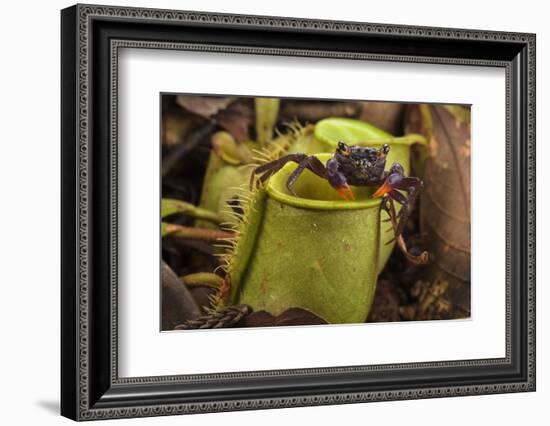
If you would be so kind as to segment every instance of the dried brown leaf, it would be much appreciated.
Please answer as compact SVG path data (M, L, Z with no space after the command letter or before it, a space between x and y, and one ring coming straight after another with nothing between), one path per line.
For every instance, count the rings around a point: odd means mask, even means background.
M162 330L172 330L176 325L186 321L194 319L202 314L195 300L185 285L180 280L171 268L162 260L161 265L162 297Z
M300 120L298 121L313 123L328 117L356 117L360 108L357 102L329 102L325 101L315 102L300 101L296 102L290 101L284 101L281 106L280 117L285 121Z
M389 322L401 320L399 309L401 303L398 290L393 282L383 279L379 279L377 284L373 303L368 316L367 322Z
M242 320L239 326L244 327L284 326L301 325L310 325L327 324L327 322L310 311L302 308L294 307L286 310L279 315L275 316L268 312L264 311L257 311L252 313Z
M368 122L394 135L400 135L402 132L402 123L405 105L406 104L387 102L359 102L360 108L358 119Z
M429 137L427 129L431 130L428 154L425 165L424 182L424 189L421 194L420 215L421 232L426 232L431 242L430 252L434 261L428 273L432 282L441 281L448 282L446 297L452 306L449 318L465 317L465 312L470 312L470 165L470 124L459 119L443 106L429 106L431 124L426 122L425 106L414 105L409 107L417 110L408 112L407 130L422 133Z
M243 142L250 139L249 129L254 123L254 112L252 104L246 100L240 100L230 104L228 107L218 112L215 117L218 124L234 136L237 142Z
M198 96L193 96L179 95L176 99L176 103L189 112L196 114L204 118L209 119L220 111L225 109L236 99L231 97Z
M162 116L162 144L166 146L171 146L183 143L190 132L199 124L202 119L189 115L182 111L167 111Z

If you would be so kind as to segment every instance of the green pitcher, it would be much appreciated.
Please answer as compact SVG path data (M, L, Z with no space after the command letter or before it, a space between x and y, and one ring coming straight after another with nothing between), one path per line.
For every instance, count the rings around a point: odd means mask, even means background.
M361 145L378 148L385 144L391 146L386 161L386 171L395 162L401 163L406 175L410 174L410 154L411 146L416 143L425 144L425 140L421 135L412 134L399 137L394 137L388 133L366 122L354 119L344 118L328 118L318 122L315 127L314 141L309 145L318 151L322 147L322 152L334 152L337 146L338 141L344 141L349 144L356 145ZM394 236L391 223L383 221L388 218L387 212L382 211L380 250L378 272L382 271L393 250L395 243L387 244ZM399 205L395 206L399 209Z
M255 192L245 219L244 231L239 237L232 257L226 270L231 282L231 302L249 304L255 310L265 310L276 315L291 307L299 307L309 310L330 323L360 323L365 321L373 299L378 271L378 261L380 241L380 199L371 197L374 188L354 187L355 201L342 201L327 181L306 170L300 177L294 187L297 197L287 192L286 181L297 164L289 163L271 177L266 187ZM317 154L318 158L325 164L331 154Z

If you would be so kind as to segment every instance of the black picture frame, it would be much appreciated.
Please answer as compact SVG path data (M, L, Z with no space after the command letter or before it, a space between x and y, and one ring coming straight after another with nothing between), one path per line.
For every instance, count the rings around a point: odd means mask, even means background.
M330 21L87 5L76 5L61 11L62 85L62 174L61 393L61 414L79 420L255 409L527 391L535 391L535 34ZM274 55L288 55L499 67L506 70L506 197L506 295L506 354L505 358L368 366L358 366L181 376L119 378L117 372L116 194L117 190L116 109L116 53L119 46L165 49L193 48L197 50Z

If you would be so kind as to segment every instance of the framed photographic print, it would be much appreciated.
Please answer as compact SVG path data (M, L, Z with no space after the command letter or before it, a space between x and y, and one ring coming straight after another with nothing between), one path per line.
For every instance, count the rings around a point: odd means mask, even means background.
M535 391L535 35L527 34L87 5L78 5L62 10L62 414L76 420L131 417L527 391Z

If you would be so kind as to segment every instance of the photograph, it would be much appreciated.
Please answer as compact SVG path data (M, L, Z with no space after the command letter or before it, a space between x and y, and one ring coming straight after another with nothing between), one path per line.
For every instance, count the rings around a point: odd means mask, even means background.
M322 99L264 97L215 94L160 93L161 199L159 209L159 234L162 250L159 269L161 288L161 332L227 328L372 323L410 321L469 319L471 315L470 266L470 166L471 160L470 105L422 103L404 103L376 100Z
M305 8L249 10L226 6L181 10L145 6L63 5L60 27L48 25L60 57L53 74L60 87L60 119L46 115L61 134L60 151L37 139L44 155L9 156L16 178L27 160L43 162L51 172L60 162L60 203L39 203L46 186L35 178L30 191L17 184L7 185L38 205L55 205L60 234L60 262L50 262L60 274L60 301L35 298L39 306L60 306L60 314L47 330L60 328L59 340L40 332L37 336L56 343L55 361L61 377L51 381L60 389L60 414L75 421L248 411L253 416L283 408L370 403L366 419L379 407L379 421L405 409L402 420L421 419L428 398L439 418L454 412L472 413L514 399L525 401L521 409L493 410L504 423L521 421L541 400L537 365L536 218L536 85L538 44L545 41L543 19L525 19L533 7L494 15L494 8L479 5L429 17L432 8L408 8L372 4L373 11L336 7L333 14ZM19 224L39 224L44 231L52 228L31 209L4 209L30 218L7 221L26 249L53 238L23 239ZM14 308L11 319L24 318L27 296L6 298ZM10 145L20 145L21 128L44 128L24 114ZM28 250L15 250L27 264L16 270L18 276L30 266ZM13 85L18 100L53 98L20 95L20 85ZM41 342L33 338L29 353ZM55 85L42 83L45 93Z

